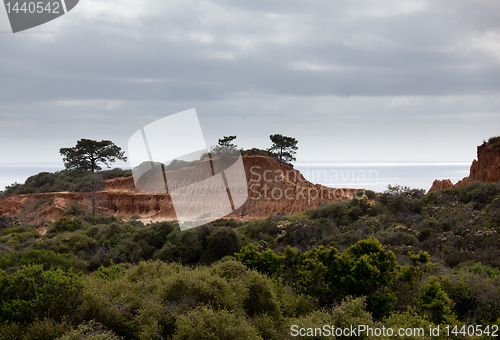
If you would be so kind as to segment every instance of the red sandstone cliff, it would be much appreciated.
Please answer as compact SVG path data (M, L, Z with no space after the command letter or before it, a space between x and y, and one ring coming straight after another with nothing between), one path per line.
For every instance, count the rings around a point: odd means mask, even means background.
M454 186L450 179L443 180L439 180L435 179L429 191L430 192L447 189L448 188L450 188Z
M72 193L68 192L50 193L11 196L0 202L0 215L13 216L22 216L28 220L57 219L67 214L68 208L74 203L89 212L93 199L96 203L97 212L126 217L138 216L142 219L156 221L177 219L169 193L163 194L153 194L141 193L136 189L133 177L111 179L106 182L106 189L96 193ZM312 183L306 180L299 171L263 156L243 156L243 163L247 179L248 199L245 204L227 218L244 219L265 218L279 213L292 214L316 207L323 202L348 200L358 191L363 191L363 189L335 189ZM187 174L190 181L196 180L200 175L199 169L205 165L201 162L195 167L184 169L183 176Z
M477 160L474 160L470 168L470 174L458 182L454 185L449 179L441 181L439 180L435 180L429 192L446 189L452 187L461 187L476 181L487 183L500 181L500 138L496 137L485 143L477 147Z

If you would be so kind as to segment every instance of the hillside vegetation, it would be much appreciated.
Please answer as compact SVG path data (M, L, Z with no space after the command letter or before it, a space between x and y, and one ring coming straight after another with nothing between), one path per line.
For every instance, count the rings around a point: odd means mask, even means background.
M84 171L74 171L64 170L53 173L46 172L42 172L27 178L24 184L15 183L6 187L5 191L0 193L5 196L24 194L59 192L69 191L72 192L82 192L91 191L91 181L97 176L102 181L119 177L127 177L132 175L131 170L123 170L119 168L113 168L115 169L100 171L97 175Z
M485 184L477 182L464 187L444 190L425 195L423 191L396 186L379 195L369 191L361 198L326 204L299 214L245 222L224 219L181 233L176 223L166 222L145 225L136 219L86 215L77 205L67 211L67 216L55 221L42 221L34 224L17 222L0 216L0 339L292 339L291 327L314 328L329 325L340 327L367 325L371 327L425 328L449 325L481 325L489 331L481 338L493 338L491 331L500 324L500 183ZM447 338L442 330L441 337L415 336L406 339ZM363 334L360 339L381 339L385 337ZM310 335L303 339L321 339L325 337ZM48 228L43 238L37 231ZM457 333L457 338L467 338L464 334Z

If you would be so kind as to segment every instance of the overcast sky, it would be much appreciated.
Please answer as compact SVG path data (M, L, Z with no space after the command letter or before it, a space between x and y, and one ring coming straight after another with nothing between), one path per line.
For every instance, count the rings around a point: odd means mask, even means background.
M269 148L269 135L277 133L294 137L299 141L297 158L299 162L382 161L470 161L476 156L476 146L489 137L500 134L500 0L430 0L324 1L268 0L263 1L187 0L81 0L79 5L69 13L49 23L22 33L11 34L5 8L0 7L0 163L61 163L60 148L74 146L78 138L109 139L125 149L129 138L140 128L170 114L196 107L207 144L214 145L221 136L237 135L236 143L243 148Z

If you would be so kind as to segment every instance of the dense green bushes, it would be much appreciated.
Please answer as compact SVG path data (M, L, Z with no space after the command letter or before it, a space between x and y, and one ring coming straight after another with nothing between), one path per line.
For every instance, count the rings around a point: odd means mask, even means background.
M65 284L55 289L51 296L53 304L44 304L44 310L36 309L38 318L29 315L23 319L0 323L0 339L121 339L266 339L273 340L293 338L293 327L315 328L324 326L347 327L362 325L381 327L387 324L394 328L418 325L432 326L432 321L410 313L393 314L388 318L376 322L368 311L365 297L342 299L331 309L319 309L313 298L295 293L282 283L250 269L233 259L227 258L209 266L191 268L177 264L168 264L160 261L142 262L136 265L113 265L81 278L84 289L63 291L69 287ZM42 282L37 275L51 276L55 271L51 270L43 272L40 266L21 269L15 277L28 279L36 277L36 282ZM61 296L72 302L72 308L55 310L58 302L61 307ZM360 339L380 339L381 337L360 334ZM19 280L1 287L11 291ZM306 336L305 339L319 339L323 337ZM64 273L67 277L71 277L71 273ZM33 275L32 268L39 274ZM2 302L11 300L3 298Z
M70 232L85 228L84 227L82 222L80 218L74 219L70 219L67 217L62 217L62 218L56 221L49 227L48 232L49 233L53 233Z
M315 327L322 323L340 326L354 324L419 327L425 328L440 323L495 324L500 319L500 212L500 185L476 183L462 188L445 190L424 196L421 191L395 186L380 196L373 193L342 203L330 203L293 216L284 216L246 222L219 220L212 224L181 232L177 223L165 222L145 225L136 219L124 220L115 217L85 216L31 224L0 217L0 257L2 304L4 320L0 325L0 339L78 339L85 337L108 339L187 339L200 334L205 338L246 337L268 339L292 339L290 327L294 324ZM58 301L58 289L69 284L64 277L76 280L72 296L64 296L74 308L51 309L52 300ZM48 233L41 238L36 230L48 226ZM228 258L217 260L236 253L240 262ZM22 289L34 284L39 290ZM305 336L311 340L321 337ZM81 277L74 273L85 272Z
M379 303L373 302L372 306L378 305L372 311L378 313L380 309L387 309L379 305L382 299L387 299L387 294L374 295L380 288L388 283L396 274L397 264L393 253L384 251L380 243L375 239L371 238L357 243L341 254L334 248L326 249L322 247L312 249L303 253L288 247L282 256L275 254L269 250L260 253L257 248L251 244L243 248L241 252L236 254L236 258L248 267L253 268L272 276L276 276L284 280L284 282L293 287L299 292L318 298L322 305L328 305L341 300L347 296L370 296Z
M497 268L493 268L476 263L465 263L448 275L444 276L440 279L443 289L453 301L455 305L453 309L460 320L468 321L470 322L479 320L485 323L491 323L500 318L500 282L499 271Z
M431 277L430 282L426 285L422 287L422 292L415 300L416 307L425 318L428 319L437 324L445 323L446 324L453 324L455 320L455 317L451 309L454 305L448 296L441 288L441 284L436 277Z
M68 191L77 192L83 192L88 191L89 183L94 175L88 172L82 171L75 171L63 170L55 173L43 172L27 178L24 184L15 183L9 186L7 186L4 195L42 193ZM126 177L132 175L131 170L123 170L119 168L113 168L115 169L101 171L97 174L104 180L119 177Z
M50 319L44 319L40 320L37 320L30 324L23 322L8 322L0 325L0 340L29 340L52 339L58 339L71 329L72 325L66 320L61 321L57 321Z
M262 340L262 338L257 330L244 318L233 313L223 310L215 312L208 307L201 307L191 311L185 315L179 316L176 322L177 331L173 339L178 340L203 339L212 340L224 339L231 340Z
M0 257L0 268L10 273L19 269L23 266L34 264L42 265L45 270L61 268L66 271L72 269L76 271L80 271L84 268L84 264L74 256L69 256L65 254L57 254L49 250L30 250L21 255L14 252L12 252L7 255Z
M475 210L482 210L489 204L500 194L500 183L490 183L474 182L460 188L453 188L431 193L424 199L425 204L444 205L452 204L458 202L466 204L471 203Z
M50 318L61 320L63 317L72 313L83 287L81 281L81 277L77 274L70 271L66 272L59 268L44 271L43 265L28 265L9 275L5 271L0 271L0 301L1 307L0 320L4 322L8 321L31 322L37 319Z
M14 225L10 228L3 229L0 233L0 243L1 243L7 246L11 246L16 249L21 248L27 244L34 242L39 235L37 231L32 227L28 225Z
M259 338L258 328L252 325L266 323L258 318L264 318L270 323L273 329L280 329L279 324L289 315L299 316L312 311L315 307L312 300L290 292L283 286L254 271L249 270L239 263L229 259L214 264L210 267L205 266L192 269L175 264L166 264L162 262L143 262L129 269L120 269L113 277L89 276L84 278L86 289L82 296L82 301L78 309L79 320L95 320L117 334L124 336L134 334L142 339L153 339L170 336L176 339L192 339L194 333L199 337L209 339L220 339L228 337Z

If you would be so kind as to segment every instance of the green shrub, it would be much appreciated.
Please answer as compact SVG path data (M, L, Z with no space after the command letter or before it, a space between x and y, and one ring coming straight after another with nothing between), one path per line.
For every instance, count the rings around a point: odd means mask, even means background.
M362 324L367 325L375 325L369 312L366 311L366 299L363 297L356 298L350 297L346 297L344 301L341 304L341 305L335 308L332 313L333 325L342 328L350 327L352 325L358 325Z
M149 245L145 239L137 239L136 241L132 231L132 235L128 234L123 235L122 237L118 236L118 239L114 243L109 253L110 258L114 261L118 263L137 263L142 260L147 260L151 258L153 254L156 249L152 246ZM106 244L106 240L102 243Z
M160 296L162 301L167 302L174 309L182 309L195 307L200 304L208 305L215 309L239 310L242 305L242 299L245 299L247 295L247 290L241 288L237 291L236 286L221 278L212 274L209 268L201 267L194 270L185 269L181 271L176 275L162 280L162 285L160 289Z
M203 255L206 262L214 262L219 260L226 256L232 256L241 249L240 242L236 233L234 230L228 227L225 227L216 229L207 239L207 244Z
M385 251L380 243L374 238L360 241L349 248L342 256L342 271L344 290L346 295L368 295L378 290L378 288L388 283L394 276L397 265L395 256L392 251Z
M38 264L43 265L44 270L60 268L66 271L72 269L76 271L79 271L83 269L83 263L77 259L72 256L65 255L61 254L57 254L52 251L48 250L33 250L23 254L18 263L20 265Z
M236 259L242 263L249 268L258 270L260 272L270 275L274 274L281 270L283 264L284 258L283 256L279 256L269 249L263 252L259 252L257 247L251 243L246 246L242 248L240 252L236 254Z
M109 224L100 224L90 228L87 231L87 235L97 240L101 245L115 246L119 243L120 239L131 229L132 229L129 225L121 224L117 222L112 222Z
M216 340L222 339L227 340L257 340L262 339L257 330L242 317L225 310L219 310L216 312L207 307L201 307L179 317L176 322L177 330L176 334L173 336L173 340L189 340L193 339Z
M306 220L294 220L284 225L284 236L280 238L280 241L288 246L296 248L302 251L307 251L309 250L326 237L334 235L338 230L330 224L326 218L322 217L314 221Z
M181 232L179 231L175 231L168 236L168 241L159 251L155 253L154 258L170 262L178 262L184 264L195 264L199 261L203 251L203 237L199 237L199 231L195 229L195 230L192 229Z
M143 228L139 229L134 237L134 241L143 240L149 245L154 247L156 249L161 249L162 247L167 241L168 236L175 231L179 229L178 225L171 222L159 222Z
M342 255L334 248L326 249L322 247L312 249L304 253L289 247L285 248L284 255L278 255L269 250L259 252L255 246L251 244L243 248L241 252L236 255L237 260L243 263L248 267L270 275L280 277L287 284L291 286L299 293L304 293L320 299L320 303L324 305L333 303L348 295L359 296L372 294L385 285L395 276L397 264L394 253L384 250L379 242L373 238L360 241L346 250ZM393 298L385 295L384 299L389 303ZM380 304L372 304L371 307L376 305L381 308ZM382 296L377 300L381 301Z
M68 191L84 191L86 188L88 179L95 174L84 171L72 170L63 170L55 173L42 172L27 178L24 184L15 183L6 187L5 195L20 194L42 193ZM105 179L109 179L117 177L126 177L131 176L131 170L124 170L117 168L103 171L98 172L98 175Z
M494 323L500 316L500 287L499 289L500 278L498 278L498 269L478 264L469 264L453 271L449 276L440 277L440 281L443 289L454 303L453 309L456 313L459 319L472 323Z
M72 328L71 324L65 320L59 322L50 319L46 319L42 320L37 320L25 328L25 333L21 340L35 340L56 339L60 337L70 329Z
M389 315L393 311L398 299L395 293L386 288L382 290L377 291L370 295L367 300L367 310L371 312L372 316L376 319L379 320Z
M45 172L40 173L30 177L26 179L24 186L26 191L37 192L44 192L43 189L47 190L53 185L56 180L56 175L51 173Z
M122 339L111 331L108 330L102 325L91 320L90 322L79 325L76 329L68 332L57 340L117 340Z
M495 225L500 225L500 196L498 193L495 198L493 200L486 208L486 213L488 214L488 218L490 222L497 224Z
M71 219L67 217L63 217L58 220L54 221L48 230L48 234L49 233L72 232L80 229L84 229L84 226L82 220L78 218L74 219Z
M22 337L26 329L26 326L21 323L15 322L7 322L3 323L0 323L0 340L17 340L22 339Z
M463 202L466 203L472 202L475 209L482 209L492 202L495 197L500 191L500 185L493 183L489 183L487 184L479 182L475 182L468 185L463 188L464 194Z
M229 257L227 257L215 263L210 266L212 272L216 275L227 280L242 279L249 275L247 267L243 264Z
M247 223L238 230L251 239L259 239L262 234L273 236L277 235L280 231L277 226L277 222L272 218L266 218L268 219L257 220L251 221Z
M107 280L113 280L123 275L124 273L124 269L130 266L126 264L115 265L112 263L113 264L109 267L102 267L104 266L99 267L95 273L96 277Z
M283 327L286 331L287 337L284 339L296 339L294 338L313 340L321 340L329 338L324 336L321 329L321 334L318 332L315 337L314 332L315 329L324 327L322 325L334 326L334 319L331 313L325 310L315 310L308 314L299 317L289 318L285 320ZM299 332L302 328L304 336L299 336ZM307 335L307 330L311 330L311 334ZM365 338L360 337L357 338L363 339Z
M131 290L131 285L122 277L107 279L103 279L97 276L84 276L85 289L82 293L79 305L75 314L75 320L81 323L87 321L94 320L121 336L136 334L138 326L131 311L131 307L136 311L141 305L140 299L145 299L147 296L142 296Z
M421 213L423 208L424 203L422 199L425 193L425 190L419 189L412 189L408 187L404 187L397 185L394 186L388 185L388 189L380 196L380 202L384 205L388 207L390 212L400 218L416 215Z
M256 329L263 339L268 340L278 340L283 339L282 334L286 333L288 330L284 329L284 324L283 326L282 320L277 320L273 318L266 314L258 315L253 317L249 318L249 323Z
M276 286L276 292L281 308L281 312L284 317L299 317L310 313L317 308L317 299L305 294L296 294L291 287L280 284Z
M0 234L0 242L8 246L13 246L19 249L26 245L28 243L34 243L35 239L39 237L39 233L30 225L22 225L22 226L11 228L7 228L3 230Z
M436 324L445 323L451 323L456 319L451 309L453 306L453 301L449 299L448 295L441 289L441 285L439 281L436 277L431 277L430 281L427 285L423 287L422 292L415 300L415 304L422 315L429 319L432 322Z
M44 238L42 242L38 242L33 245L33 248L38 250L42 249L52 251L56 253L72 253L85 259L88 261L90 255L94 253L99 247L99 245L97 241L87 236L83 230L79 230L74 232L67 232L47 234Z
M142 339L153 339L168 338L174 335L179 318L201 308L207 308L220 314L228 313L244 320L259 320L259 329L270 331L271 324L277 326L282 317L281 311L287 310L290 315L301 315L315 308L311 298L296 295L290 290L262 275L248 270L241 264L229 258L208 267L187 268L178 264L166 264L160 261L142 262L137 265L115 271L116 266L99 269L97 274L85 277L85 290L82 296L82 302L78 309L78 320L95 320L121 336L133 336Z
M68 208L66 209L65 213L66 215L81 216L85 214L85 209L82 208L76 201L72 201Z
M264 314L268 314L277 318L280 314L280 308L277 296L272 283L268 278L256 272L251 272L249 276L245 278L244 285L248 290L248 294L243 303L247 315L251 316Z
M489 279L497 278L500 274L500 269L486 265L484 265L479 262L472 261L468 261L460 264L454 268L451 272L451 274L470 273L480 276L485 276Z
M45 272L42 265L28 265L12 274L8 274L0 270L0 293L1 313L0 320L5 321L18 321L29 322L36 319L49 318L60 320L66 315L72 314L76 306L83 287L80 275L70 271L66 272L60 269L53 269Z
M64 233L57 236L63 241L65 245L69 247L71 252L75 254L82 252L88 254L94 251L99 248L99 243L94 239L88 236L83 229L75 232L69 233Z
M500 136L495 136L497 137L493 137L489 138L488 143L494 148L500 148Z
M369 312L366 311L365 297L353 298L348 296L342 303L331 311L321 310L317 310L305 316L297 318L290 318L286 320L287 334L293 334L302 328L306 331L306 336L300 336L300 339L322 340L331 336L323 332L322 325L332 326L336 328L357 328L358 325L364 325L373 328L383 326L374 322ZM371 337L364 333L357 333L357 339L379 339L376 337ZM348 339L352 337L339 337L339 339ZM292 339L296 337L288 337L285 339Z
M114 222L118 222L118 219L113 215L109 216L99 215L93 216L95 215L87 215L83 217L84 221L92 225L106 225L110 224Z
M219 219L210 223L213 227L224 227L235 228L241 225L242 223L237 221L233 219Z
M420 230L418 237L419 241L422 242L428 239L431 235L433 231L433 229L429 228L424 228Z
M0 340L50 340L58 338L72 328L71 324L64 320L62 322L58 322L51 319L44 319L42 320L37 320L31 324L15 322L7 322L0 325Z
M410 329L415 334L409 335L405 335L401 337L398 336L397 339L412 340L420 340L424 339L428 340L439 339L450 339L446 336L446 332L441 328L439 336L430 336L429 331L430 327L434 328L438 327L427 319L415 313L415 312L411 310L401 313L392 313L389 317L385 318L383 322L385 326L394 330L395 335L398 329ZM425 336L418 335L415 330L422 330L423 328Z
M445 206L449 208L458 202L468 204L470 203L475 210L482 210L489 204L500 194L500 183L491 183L473 182L459 188L452 188L433 193L431 201L432 201L432 205L441 206Z
M318 208L310 212L311 218L316 219L323 218L327 218L334 221L336 225L349 225L352 221L349 215L349 210L347 204L339 202L332 202Z

